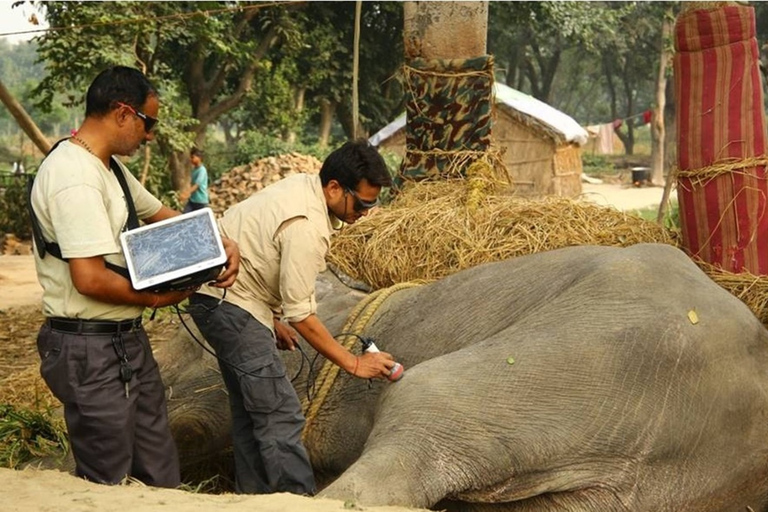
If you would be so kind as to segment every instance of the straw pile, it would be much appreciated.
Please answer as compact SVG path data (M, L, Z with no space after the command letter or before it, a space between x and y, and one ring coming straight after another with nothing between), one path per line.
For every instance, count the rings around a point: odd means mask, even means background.
M757 276L748 272L745 272L737 274L725 271L703 261L694 259L700 268L705 271L712 280L746 304L762 323L768 327L768 278L765 276Z
M471 179L453 181L425 182L409 185L392 204L345 228L335 239L329 257L330 262L352 277L368 284L375 289L388 287L396 283L419 280L432 281L478 264L576 245L628 246L639 243L653 242L677 245L676 234L656 224L614 209L558 197L527 199L506 195L496 195L492 184Z

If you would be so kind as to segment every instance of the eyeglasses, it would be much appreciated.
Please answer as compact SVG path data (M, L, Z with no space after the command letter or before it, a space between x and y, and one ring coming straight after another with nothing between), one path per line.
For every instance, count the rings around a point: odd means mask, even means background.
M158 119L147 115L131 106L122 102L118 102L117 104L124 107L128 108L129 110L143 121L145 130L146 133L150 133L155 126L158 123Z
M379 205L380 203L378 198L374 201L366 201L360 198L354 190L345 187L345 192L350 193L354 199L354 205L353 207L355 211L359 212L371 209Z

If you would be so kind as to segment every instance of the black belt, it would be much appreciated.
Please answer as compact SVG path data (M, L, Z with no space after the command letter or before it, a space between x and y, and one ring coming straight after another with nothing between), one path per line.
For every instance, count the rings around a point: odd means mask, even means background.
M142 320L141 316L133 319L119 321L99 320L88 320L64 318L48 318L46 322L52 330L69 333L82 334L114 334L131 331L141 327Z

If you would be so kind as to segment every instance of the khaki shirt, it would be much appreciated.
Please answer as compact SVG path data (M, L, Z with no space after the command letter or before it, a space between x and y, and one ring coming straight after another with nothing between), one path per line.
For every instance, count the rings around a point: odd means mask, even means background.
M318 274L326 269L325 257L330 247L330 238L333 228L318 175L296 174L269 186L227 210L218 222L222 235L233 239L238 243L241 257L239 274L234 285L227 290L225 300L251 313L260 322L273 331L273 313L280 314L292 322L299 322L316 312L315 283ZM199 292L218 298L222 296L222 290L204 285Z
M64 258L85 258L103 255L106 260L119 266L126 266L119 237L127 222L128 212L125 198L115 174L96 157L81 147L64 140L42 163L35 179L31 200L45 240L58 243ZM42 260L35 251L35 260L38 278L43 288L43 312L46 316L89 319L123 320L140 316L143 310L143 306L107 304L80 294L72 283L68 263L48 254ZM149 193L121 163L140 220L149 217L160 211L162 203Z

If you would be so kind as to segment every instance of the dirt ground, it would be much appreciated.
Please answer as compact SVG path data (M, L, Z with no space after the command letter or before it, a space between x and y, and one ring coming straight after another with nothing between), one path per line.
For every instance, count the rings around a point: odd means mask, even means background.
M21 471L0 468L0 494L3 498L2 510L10 512L64 510L68 511L117 510L130 510L134 512L152 512L165 509L176 512L218 510L229 512L257 510L261 512L322 512L363 509L351 503L283 494L264 496L215 495L199 494L184 491L155 489L136 484L112 487L89 483L58 471L29 469ZM42 291L36 277L33 256L0 256L0 344L3 348L0 360L0 383L9 376L37 365L35 342L36 332L43 319L41 308ZM624 212L659 205L663 191L661 187L645 187L639 188L618 184L584 184L583 197L598 204L610 205ZM397 507L364 507L368 512L404 512L412 509Z
M165 510L169 512L207 512L213 510L224 512L333 512L347 510L364 510L368 512L413 512L420 509L412 509L401 507L362 507L340 501L297 496L285 493L259 496L195 494L187 491L151 488L137 484L110 486L94 484L57 471L22 470L0 469L0 493L3 502L2 509L6 512L49 511L86 512L116 510L135 512L156 512Z
M635 187L631 185L616 183L608 183L596 184L582 183L582 198L599 205L611 206L621 211L629 211L640 210L649 207L658 207L662 200L664 189L662 186L651 186ZM672 192L671 196L676 199L676 193Z
M39 305L42 297L42 289L38 282L35 270L33 255L21 256L0 255L0 311L4 311L12 307Z

